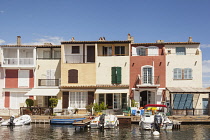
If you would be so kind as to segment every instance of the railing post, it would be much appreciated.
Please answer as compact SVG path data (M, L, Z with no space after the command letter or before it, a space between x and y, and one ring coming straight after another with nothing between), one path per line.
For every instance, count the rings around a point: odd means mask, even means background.
M187 109L189 108L186 108L186 117L188 114Z
M193 107L193 115L194 117L194 113L195 109Z

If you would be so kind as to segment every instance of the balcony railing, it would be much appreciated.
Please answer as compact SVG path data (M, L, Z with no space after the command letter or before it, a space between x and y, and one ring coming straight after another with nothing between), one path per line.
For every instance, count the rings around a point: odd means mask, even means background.
M60 79L38 79L38 86L59 86L60 81L58 80Z
M66 64L67 63L84 63L84 59L86 58L86 55L65 55Z
M16 58L4 58L3 64L6 65L34 65L34 59L32 58L18 58L20 59Z
M138 75L136 85L139 86L145 86L143 85L152 86L159 85L160 83L160 77L158 76L142 76Z

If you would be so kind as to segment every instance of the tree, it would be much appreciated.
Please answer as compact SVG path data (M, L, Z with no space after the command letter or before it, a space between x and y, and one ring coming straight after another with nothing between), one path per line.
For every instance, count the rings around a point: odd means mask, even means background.
M58 99L56 98L51 98L49 99L50 105L50 107L55 108L56 107L58 103Z

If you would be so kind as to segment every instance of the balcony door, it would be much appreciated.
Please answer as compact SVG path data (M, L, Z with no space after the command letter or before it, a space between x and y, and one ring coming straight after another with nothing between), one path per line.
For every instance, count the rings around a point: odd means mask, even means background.
M49 86L55 86L55 70L53 69L49 69L51 70L47 70L47 76L46 85Z
M95 46L87 46L87 62L95 62Z
M153 73L152 72L152 68L150 67L144 67L143 70L143 84L152 84L152 77Z

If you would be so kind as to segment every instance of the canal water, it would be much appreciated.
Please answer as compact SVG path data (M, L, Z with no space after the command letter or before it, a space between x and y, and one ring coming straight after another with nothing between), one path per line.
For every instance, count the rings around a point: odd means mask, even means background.
M164 140L206 140L210 139L210 125L182 125L180 130L166 131L161 130L160 136L153 136L151 132L139 129L139 128L138 124L134 124L127 126L120 126L115 129L105 129L102 131L97 129L93 129L87 128L83 130L84 129L77 129L76 132L74 127L69 125L60 125L38 124L32 124L30 125L24 126L8 127L0 126L0 140L54 140L52 139L61 140L97 140L152 140L159 140L157 139Z

